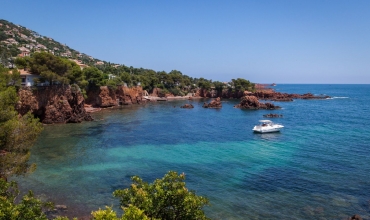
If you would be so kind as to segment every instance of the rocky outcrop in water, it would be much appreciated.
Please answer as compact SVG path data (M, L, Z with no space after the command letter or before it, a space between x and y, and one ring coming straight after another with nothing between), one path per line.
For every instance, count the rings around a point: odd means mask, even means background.
M257 97L256 96L248 95L249 96L244 96L241 100L241 101L238 105L234 106L235 108L250 109L278 109L282 108L271 103L263 103L259 102Z
M208 103L204 103L202 107L205 108L222 108L222 106L220 98L219 97L213 100L209 103L207 104Z
M255 96L259 99L262 100L281 101L293 101L293 99L325 99L330 98L330 96L322 95L316 96L310 93L302 94L304 95L296 94L292 94L276 92L272 90L269 90L265 91L260 91L249 94Z
M263 117L272 118L276 118L283 117L283 115L279 114L267 114L263 115Z
M348 218L348 220L362 220L362 217L361 216L356 214L356 215L351 216L353 217Z
M179 107L182 108L186 108L191 109L195 107L191 104L186 104L182 106Z
M63 85L61 86L57 86L39 87L33 90L29 88L24 88L19 91L19 100L16 107L17 111L22 115L23 115L30 111L37 117L40 118L40 121L45 124L60 123L78 123L84 121L90 121L94 119L85 111L84 104L85 100L77 85Z
M255 96L256 97L260 100L281 101L292 101L295 99L325 99L330 98L330 96L324 95L314 95L310 93L302 94L304 95L297 94L293 94L283 93L277 92L272 89L259 90L255 92L253 92L243 91L245 92L228 90L225 89L221 91L213 90L198 89L195 93L195 97L215 98L219 97L224 98L237 98L235 99L241 98L247 95Z

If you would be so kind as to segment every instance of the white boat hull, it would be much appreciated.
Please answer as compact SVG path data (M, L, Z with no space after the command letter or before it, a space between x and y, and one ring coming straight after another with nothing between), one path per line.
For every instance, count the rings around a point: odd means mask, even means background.
M259 133L267 133L278 132L285 126L279 125L275 125L271 126L254 126L253 131Z

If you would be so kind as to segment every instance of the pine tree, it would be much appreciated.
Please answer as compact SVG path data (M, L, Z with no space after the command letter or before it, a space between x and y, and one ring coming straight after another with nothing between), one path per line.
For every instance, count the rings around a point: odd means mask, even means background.
M42 126L38 119L34 118L32 114L30 113L20 116L15 109L15 106L18 100L17 91L17 79L19 79L19 74L15 73L10 75L9 70L0 66L0 177L6 180L10 175L21 175L34 170L35 166L34 164L29 164L28 162L30 155L30 150L42 130Z

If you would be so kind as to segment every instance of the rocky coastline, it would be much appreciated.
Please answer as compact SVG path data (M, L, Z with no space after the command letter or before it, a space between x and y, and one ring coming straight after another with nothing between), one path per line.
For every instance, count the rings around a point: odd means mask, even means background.
M250 94L254 96L261 100L280 101L292 101L295 99L324 99L331 98L329 97L331 96L323 95L316 96L310 93L302 94L303 95L298 94L294 94L282 93L271 90L266 90L268 91L258 91Z
M241 98L240 103L234 106L235 108L246 109L265 109L270 110L282 108L269 102L264 103L259 100L266 100L278 102L292 101L295 99L326 99L331 97L324 95L316 96L310 93L302 94L290 94L277 92L271 89L259 89L254 92L237 92L209 90L199 89L190 94L193 96L183 96L177 97L169 93L166 97L159 97L160 89L154 89L150 95L139 86L130 88L129 87L119 86L113 89L106 86L102 86L88 91L86 100L77 85L58 85L56 86L51 86L31 88L22 88L19 92L19 100L16 107L21 116L30 111L44 124L63 123L79 123L83 121L92 121L93 119L90 113L96 112L106 108L114 107L122 105L141 104L152 101L157 101L160 99L165 101L170 100L202 98L214 98L211 102L202 104L204 108L222 108L221 98L228 99ZM183 108L191 108L190 105L184 105ZM155 97L152 99L147 97Z

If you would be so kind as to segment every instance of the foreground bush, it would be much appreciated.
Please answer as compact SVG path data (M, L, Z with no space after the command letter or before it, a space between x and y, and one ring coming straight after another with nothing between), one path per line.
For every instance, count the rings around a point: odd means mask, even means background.
M137 176L132 177L132 182L133 182L129 188L115 191L113 195L120 199L121 206L124 210L124 215L120 218L118 218L115 212L109 207L104 210L99 210L92 213L95 220L119 220L117 219L128 220L162 219L166 220L179 219L188 219L201 220L208 219L201 208L209 203L206 197L198 196L193 192L188 190L185 186L185 174L178 175L176 172L170 171L161 179L157 179L152 183L147 183Z
M44 210L52 207L52 203L45 203L34 197L33 193L31 191L22 198L19 203L15 202L19 195L19 191L16 182L11 182L9 183L2 179L0 179L0 219L8 220L35 220L33 219L42 220L47 220L47 216L43 212Z

